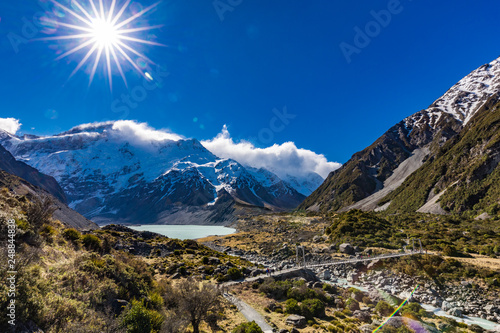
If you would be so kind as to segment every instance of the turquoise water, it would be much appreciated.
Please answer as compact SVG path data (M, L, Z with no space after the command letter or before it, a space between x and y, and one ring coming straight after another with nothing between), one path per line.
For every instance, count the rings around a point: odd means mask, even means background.
M214 235L222 236L234 233L237 230L235 229L222 226L211 226L189 225L142 225L140 226L130 226L130 228L139 231L149 231L157 233L171 238L184 239L196 239Z

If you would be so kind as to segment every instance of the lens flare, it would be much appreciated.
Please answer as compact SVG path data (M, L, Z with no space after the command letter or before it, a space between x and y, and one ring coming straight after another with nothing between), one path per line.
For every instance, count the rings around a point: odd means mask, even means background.
M77 41L78 45L68 50L55 59L60 60L71 55L81 53L81 59L69 77L71 77L86 64L91 67L89 82L89 87L94 78L98 66L103 63L108 78L110 90L112 89L113 67L117 69L127 87L127 82L121 62L125 61L146 79L151 79L147 72L140 68L132 58L139 58L152 65L156 64L137 50L136 44L166 46L150 40L143 39L133 34L160 28L163 25L145 26L136 26L136 20L155 9L160 2L156 3L145 8L139 7L139 10L128 10L129 14L125 13L132 0L127 0L119 7L116 0L112 0L109 8L105 8L103 0L99 0L98 7L93 0L88 0L87 6L82 5L76 0L72 0L69 8L55 0L49 0L54 6L54 10L63 15L56 15L60 18L52 23L70 30L72 34L37 39L40 40ZM61 18L65 18L68 20L63 22Z
M413 290L405 301L401 303L389 317L378 327L374 330L371 332L374 333L378 331L398 312L408 301L413 295L419 286L418 284Z

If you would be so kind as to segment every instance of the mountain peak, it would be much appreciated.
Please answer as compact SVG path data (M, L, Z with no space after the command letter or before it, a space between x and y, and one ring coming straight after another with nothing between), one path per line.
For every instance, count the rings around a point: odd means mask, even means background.
M52 176L59 182L67 195L71 207L87 217L101 222L118 221L133 223L176 223L187 218L193 223L223 223L234 220L232 204L277 210L294 208L306 197L273 173L260 170L259 177L235 160L216 156L195 139L186 139L163 130L156 130L143 123L132 121L115 121L80 125L57 135L31 138L7 136L0 141L18 158L43 172ZM224 191L230 194L233 202L220 199Z
M494 95L500 93L500 57L487 64L481 66L462 79L452 87L442 96L433 103L427 110L431 115L437 112L442 112L450 114L456 119L466 125L481 107L485 103Z

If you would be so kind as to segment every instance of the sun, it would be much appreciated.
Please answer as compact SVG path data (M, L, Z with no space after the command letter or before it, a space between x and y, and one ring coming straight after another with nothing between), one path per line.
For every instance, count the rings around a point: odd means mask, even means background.
M112 90L113 69L115 68L122 78L127 87L127 82L122 62L128 63L147 80L151 80L151 75L140 68L136 63L133 58L155 65L155 63L139 51L135 44L166 46L150 40L140 38L134 34L162 27L162 25L146 26L135 26L136 20L155 9L160 1L128 16L125 13L132 0L126 0L121 6L117 6L117 0L111 0L110 8L105 8L103 0L99 0L98 6L91 0L84 6L77 0L72 0L70 8L54 0L48 0L58 8L69 15L66 21L58 20L52 22L68 30L71 34L42 38L38 40L76 41L76 45L57 57L56 60L60 60L71 55L80 55L81 59L76 66L70 76L71 77L86 64L91 67L89 82L89 87L94 79L97 68L102 62L106 70L110 88Z
M100 46L98 47L107 47L105 48L113 47L119 40L119 30L115 28L115 26L109 22L100 18L97 18L92 21L92 38L96 41L94 42Z

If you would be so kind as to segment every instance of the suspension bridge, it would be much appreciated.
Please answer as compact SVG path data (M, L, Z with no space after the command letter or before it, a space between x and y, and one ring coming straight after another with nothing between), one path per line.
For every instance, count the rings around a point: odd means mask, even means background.
M310 268L326 266L330 266L344 264L354 264L360 262L364 262L385 259L401 257L424 253L423 247L420 239L412 239L412 247L409 251L406 245L403 249L403 252L395 253L383 254L374 256L370 255L359 255L355 258L343 259L338 259L329 261L317 262L318 261L307 262L305 256L305 250L303 246L296 246L296 261L297 265L296 269L301 268ZM302 251L302 260L300 260L300 251ZM406 240L407 243L409 246L410 240ZM415 241L419 242L418 243L416 248Z

